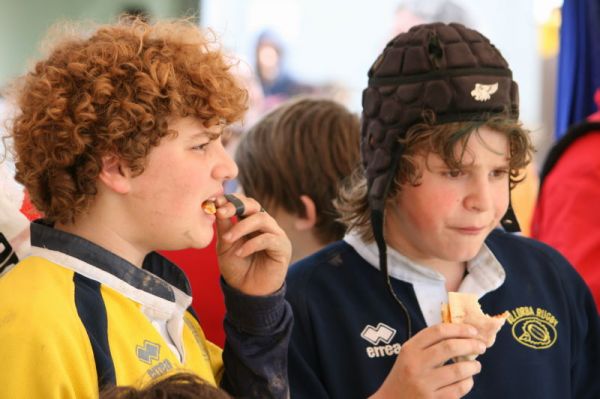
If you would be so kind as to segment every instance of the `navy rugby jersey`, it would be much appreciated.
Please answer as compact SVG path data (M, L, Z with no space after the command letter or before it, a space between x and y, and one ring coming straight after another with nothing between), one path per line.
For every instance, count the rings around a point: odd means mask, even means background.
M474 389L464 398L491 399L520 398L569 399L600 398L600 320L589 290L581 278L560 254L542 243L494 230L485 243L505 270L506 278L501 286L480 299L483 312L496 315L508 309L510 316L497 337L496 343L477 359L482 363L482 372L474 377ZM387 290L380 271L363 259L347 242L340 241L293 265L288 275L288 299L294 311L295 321L290 350L290 383L293 398L366 398L379 388L389 372L407 336L405 316ZM427 326L411 283L392 279L392 285L398 297L408 308L412 321L413 335Z

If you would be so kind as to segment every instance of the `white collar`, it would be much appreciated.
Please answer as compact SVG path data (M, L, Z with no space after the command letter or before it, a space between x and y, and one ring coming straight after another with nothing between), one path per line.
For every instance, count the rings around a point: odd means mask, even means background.
M164 282L172 291L174 299L169 300L143 290L96 266L62 252L39 247L33 246L30 255L44 258L60 266L98 282L114 290L141 305L140 309L163 337L171 351L183 362L185 358L185 353L183 343L183 334L184 314L186 310L192 303L192 297L171 284ZM151 274L142 269L138 269L142 272Z
M109 287L141 305L146 313L148 313L151 317L166 320L172 318L175 313L182 313L180 309L186 309L192 303L192 298L188 295L176 287L166 282L164 282L172 291L174 296L174 300L165 299L134 286L114 275L96 266L77 258L62 252L34 246L32 246L31 255L42 257L62 267L73 271ZM148 273L147 271L140 269L141 272Z
M445 286L445 277L440 273L426 266L417 264L389 246L387 246L388 268L390 277L412 284L421 310L428 326L441 322L440 304L447 302L448 295ZM481 298L487 293L496 289L502 285L506 276L504 269L489 248L484 244L477 255L471 260L467 262L467 269L468 273L462 281L458 291L472 293ZM354 248L359 255L371 265L379 270L379 252L375 242L365 243L358 234L350 232L344 237L344 241Z

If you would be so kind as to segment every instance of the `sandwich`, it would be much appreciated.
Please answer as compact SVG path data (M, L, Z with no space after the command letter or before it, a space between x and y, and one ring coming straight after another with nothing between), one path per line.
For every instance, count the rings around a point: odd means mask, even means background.
M476 328L478 332L478 339L482 340L488 348L492 346L496 340L496 336L510 314L506 311L499 315L491 316L483 313L477 299L477 295L466 293L448 292L448 304L442 304L442 322L447 323L461 323L468 324ZM467 355L454 360L456 361L467 360L474 360L478 355Z

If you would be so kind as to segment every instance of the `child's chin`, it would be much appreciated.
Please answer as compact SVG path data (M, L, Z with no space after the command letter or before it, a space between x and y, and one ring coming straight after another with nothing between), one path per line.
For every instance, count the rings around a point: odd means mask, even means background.
M469 261L475 257L479 252L483 244L483 241L481 244L477 246L473 246L468 248L464 248L463 250L458 253L456 253L453 260L461 262L465 262Z
M209 237L208 237L196 240L192 243L191 248L198 249L202 249L208 247L212 241L212 235Z
M212 230L209 231L193 234L193 232L184 233L185 239L180 242L175 243L167 250L173 250L196 249L202 249L207 247L211 244L214 234Z

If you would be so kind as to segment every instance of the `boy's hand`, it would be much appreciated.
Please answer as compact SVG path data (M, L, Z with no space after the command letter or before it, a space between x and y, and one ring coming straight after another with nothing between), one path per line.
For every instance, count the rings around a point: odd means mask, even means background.
M467 394L472 388L474 383L473 376L480 372L481 364L476 361L464 361L446 364L451 359L456 357L475 353L480 354L484 353L486 349L485 344L476 338L477 332L475 328L464 324L439 324L427 328L421 331L403 345L392 369L381 387L371 398L422 398L451 399L460 398Z
M217 252L219 259L220 272L228 285L248 295L262 296L271 294L282 288L291 257L291 243L284 232L270 215L263 211L261 206L256 200L235 193L235 198L242 202L237 205L243 205L243 217L238 217L238 222L234 223L231 218L236 215L236 205L223 197L219 197L215 202L217 206Z

